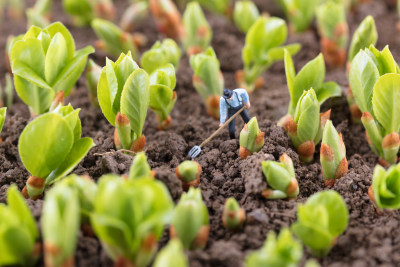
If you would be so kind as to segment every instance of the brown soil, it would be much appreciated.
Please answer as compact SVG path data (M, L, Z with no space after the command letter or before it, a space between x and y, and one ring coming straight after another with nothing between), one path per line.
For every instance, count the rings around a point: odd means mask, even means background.
M261 247L269 230L278 231L295 221L297 203L303 203L311 194L325 190L317 152L315 162L307 166L301 163L289 139L282 129L276 126L276 121L285 114L289 100L283 63L277 63L264 74L266 85L251 95L252 107L250 111L251 116L257 116L261 130L265 132L265 145L260 152L243 160L238 159L239 141L228 139L228 133L224 132L208 144L197 159L203 170L200 186L204 200L209 210L211 231L209 241L205 250L188 252L191 267L242 266L248 252ZM335 184L334 188L343 196L349 209L350 217L349 226L329 255L320 261L322 266L396 266L400 264L400 241L399 212L378 216L368 198L367 193L377 158L368 147L362 126L351 124L349 112L344 96L328 101L323 107L323 111L332 108L332 117L334 124L343 135L349 164L349 172ZM163 132L156 131L157 122L153 113L149 112L144 131L147 140L146 151L151 167L157 171L156 177L167 185L174 200L178 200L182 192L180 184L174 173L175 167L186 158L187 153L193 145L198 144L218 127L218 122L207 116L205 108L201 103L201 97L195 92L191 81L192 73L186 56L183 57L177 75L177 87L178 101L172 113L172 128ZM88 174L95 179L108 172L120 174L128 172L133 157L114 150L112 136L113 130L100 111L90 105L84 78L80 78L76 89L67 99L76 108L82 108L80 113L83 136L92 137L97 145L92 149L84 160L74 171L78 174ZM0 202L5 202L5 193L10 183L16 183L21 190L29 175L20 161L17 148L19 135L29 120L28 110L16 96L15 103L8 111L0 145ZM266 183L261 171L260 162L264 160L277 160L285 151L293 160L300 189L299 197L295 200L280 200L268 201L259 196ZM234 72L242 67L241 50L244 44L244 35L240 33L226 19L210 14L206 14L214 32L213 45L220 60L227 87L235 88ZM351 33L366 15L372 13L376 20L379 33L378 48L382 49L388 43L396 59L400 56L400 39L395 27L397 16L394 9L388 10L383 1L372 1L362 6L348 18ZM110 259L106 256L97 239L80 235L75 258L76 266L112 266ZM230 232L223 228L221 218L225 198L235 197L246 211L247 221L242 231ZM288 42L300 42L304 48L294 59L297 70L319 53L319 41L314 29L303 34L290 36ZM79 48L94 43L96 37L90 28L73 28L61 10L61 1L55 1L54 17L68 24ZM19 34L25 31L25 22L11 22L6 19L1 28L0 51L4 51L6 38L10 34ZM155 40L163 37L156 32L154 22L150 17L137 28L147 36L149 43L143 50L149 48ZM328 71L326 79L338 82L345 92L348 84L344 70ZM271 0L257 0L257 4L262 11L267 11L274 15L283 15ZM27 202L39 222L43 200L32 201ZM0 52L0 80L3 85L6 71L4 56ZM105 53L97 52L92 57L103 66L105 61ZM116 0L117 10L121 13L129 1ZM167 242L169 236L165 233L160 246ZM239 119L237 135L244 124ZM311 255L305 252L303 262Z

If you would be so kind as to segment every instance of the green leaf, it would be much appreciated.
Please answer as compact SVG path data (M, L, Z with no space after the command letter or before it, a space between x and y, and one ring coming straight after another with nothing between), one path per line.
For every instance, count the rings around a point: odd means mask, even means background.
M73 144L73 132L65 121L60 115L52 113L47 113L37 118L28 124L20 135L18 147L20 158L26 169L35 177L45 178L64 161L71 149Z
M320 123L320 107L313 89L311 89L307 92L304 92L303 96L299 100L299 104L297 104L297 108L295 115L295 120L298 124L297 129L297 135L300 142L301 143L305 141L309 141L314 140L318 132L319 127Z
M349 50L349 54L348 59L350 63L352 60L358 52L362 49L368 48L371 45L375 45L377 41L378 37L378 35L374 19L371 15L369 15L362 21L354 33L353 36L350 46Z
M109 67L107 66L103 68L98 82L98 86L97 93L99 104L101 108L102 112L110 124L112 124L115 128L115 123L116 113L114 113L112 108L113 98L112 94L116 95L111 90L115 90L118 86L115 75L111 76L111 80L107 78L109 77L108 76L107 72L109 71ZM107 58L107 65L109 60ZM112 72L112 68L111 66L111 70Z
M49 84L53 84L58 75L63 69L67 63L68 59L68 54L67 45L65 40L61 33L56 33L54 37L51 40L49 47L47 51L45 62L45 74L46 80Z
M323 83L321 87L316 90L316 92L317 98L321 106L327 99L334 97L338 97L342 95L342 90L340 86L335 82L325 82L327 83Z
M385 133L388 134L394 132L398 132L400 129L400 107L398 104L400 100L400 74L385 74L378 79L373 89L372 103L375 116L378 121L383 127L385 129Z
M157 84L159 85L151 85L150 88L150 99L149 106L150 108L159 111L162 115L163 113L163 118L168 116L171 110L170 104L172 100L173 95L173 91L165 85L161 85Z
M75 51L75 43L73 38L71 34L67 28L60 22L55 22L50 25L43 30L48 33L52 39L58 33L62 34L66 42L66 46L68 50L67 56L68 54L68 60L70 60L74 57Z
M144 152L139 152L135 157L130 168L129 175L129 179L144 178L152 177L151 176L151 169L149 164L148 163L147 158Z
M290 173L286 170L285 166L281 163L272 161L265 161L263 162L262 163L262 169L265 177L266 177L268 184L269 187L275 190L279 190L285 192L292 178L293 178Z
M2 130L2 128L3 128L6 116L6 113L7 107L2 107L4 108L0 108L0 134Z
M287 46L274 47L270 49L267 53L268 62L271 62L268 64L271 64L284 59L284 51L286 50L291 54L289 55L294 55L298 53L301 48L301 45L296 43L295 44L285 45Z
M235 24L241 32L246 33L257 19L259 18L260 14L259 10L258 10L256 5L251 1L236 1L235 4L234 8L233 17Z
M296 73L292 58L289 52L285 49L284 52L284 57L285 71L287 84L291 98L292 99L294 99L293 95L294 96L296 92L294 90L294 82L296 75Z

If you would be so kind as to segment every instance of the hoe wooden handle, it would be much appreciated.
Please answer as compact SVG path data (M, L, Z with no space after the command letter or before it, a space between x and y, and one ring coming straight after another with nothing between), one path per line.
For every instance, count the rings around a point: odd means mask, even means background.
M223 128L224 128L246 108L244 105L239 111L238 111L231 117L209 137L204 141L200 144L200 147L202 147L208 143L211 140L218 134L220 133Z

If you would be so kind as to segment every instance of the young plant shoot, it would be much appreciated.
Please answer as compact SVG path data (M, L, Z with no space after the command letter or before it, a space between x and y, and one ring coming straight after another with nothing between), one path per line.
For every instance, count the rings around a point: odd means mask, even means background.
M220 68L220 64L212 47L210 47L204 52L190 57L190 64L194 72L193 77L193 84L196 90L201 96L206 105L207 113L215 119L219 119L220 113L219 106L220 108L220 98L222 94L224 87L224 79L221 72Z
M126 9L126 10L122 16L119 26L123 31L130 32L134 30L136 25L141 21L148 17L149 13L149 5L148 1L139 1L135 3L134 3Z
M43 28L49 25L50 23L51 16L52 0L37 0L32 8L27 8L26 13L28 21L28 27L32 26L33 25Z
M270 161L266 161L262 162L262 169L265 176L268 184L268 188L262 191L262 196L268 199L275 199L296 198L299 193L299 188L297 180L295 176L295 172L292 160L285 152L280 158L280 162Z
M6 116L7 107L4 107L0 108L0 134L3 128ZM0 139L0 143L2 141L1 137Z
M209 222L209 217L207 208L202 199L201 190L191 187L187 193L183 193L180 200L175 209L170 228L170 237L173 238L177 237L181 241L184 248L187 249L203 249L207 243L210 229Z
M245 0L243 1L239 1L235 2L233 17L235 25L241 32L246 33L247 33L250 28L260 16L260 13L257 7L254 3L253 1Z
M338 133L333 125L331 120L328 120L324 128L322 142L320 152L320 158L322 169L322 175L325 182L325 187L332 187L335 183L336 179L340 179L343 175L347 173L348 169L348 165L346 157L346 149L342 137L341 133Z
M260 151L264 145L265 141L264 140L265 133L260 131L258 124L257 118L253 117L247 124L245 124L240 134L239 141L240 139L240 146L239 155L241 159L244 159L253 154Z
M207 49L212 39L212 31L208 23L198 2L189 2L183 15L183 21L184 33L182 37L182 43L185 50L188 55L191 55L200 53Z
M212 12L230 17L232 12L232 0L197 0L202 6Z
M378 212L385 210L396 210L400 208L400 163L395 166L391 166L387 171L382 167L378 165L375 167L372 180L372 184L368 190L368 194L371 200L376 208Z
M86 76L87 86L89 90L89 98L93 107L98 108L99 108L99 105L97 95L97 91L98 83L102 70L102 68L98 65L91 59L88 61L88 65L86 71Z
M303 250L302 246L299 241L293 238L292 234L289 229L283 228L278 237L274 231L270 231L264 244L262 248L249 254L246 259L245 263L246 267L254 267L277 266L298 266L303 254Z
M99 179L98 188L94 203L94 211L91 215L91 223L96 234L101 241L103 246L107 253L115 262L116 266L127 267L131 266L140 267L148 266L157 250L157 244L162 235L164 228L169 221L173 207L173 203L168 191L164 184L151 178L135 179L131 180L123 179L115 175L107 175Z
M168 242L168 243L158 254L156 258L154 263L154 267L188 267L189 265L188 260L184 252L183 247L181 243L178 239L173 239Z
M315 146L321 141L323 132L326 122L330 117L330 110L320 114L320 105L314 90L311 88L309 91L304 91L299 100L293 117L291 116L286 116L284 121L281 125L288 134L299 155L300 160L306 163L310 163L312 161L315 150Z
M194 161L188 160L186 160L178 165L176 168L176 175L178 179L182 182L182 187L184 191L188 191L190 187L198 187L198 186L200 182L200 177L202 170L200 164Z
M316 13L318 29L319 34L321 38L320 45L321 43L321 50L325 58L327 66L332 67L341 67L345 65L347 58L347 48L349 36L349 32L348 25L346 21L346 12L343 3L337 3L333 1L328 1L316 9Z
M287 40L287 27L284 20L276 17L260 17L250 28L246 36L245 46L242 51L242 56L244 68L236 73L236 79L240 87L246 89L251 92L263 85L263 80L261 76L272 64L281 60L284 58L284 49L287 49L290 54L295 55L300 49L300 44L294 44L283 46L281 45Z
M134 58L138 57L137 56L137 47L141 41L136 38L137 36L131 34L123 31L117 26L111 22L101 19L94 19L91 24L92 27L96 34L99 39L95 44L96 48L106 51L110 55L114 57L118 57L121 52L126 53L131 52Z
M73 189L64 184L58 184L47 192L43 206L43 211L41 219L41 225L44 243L44 259L46 267L61 266L70 267L74 267L74 257L76 246L80 222L80 207L77 192Z
M340 194L332 190L328 191L319 192L309 197L305 204L299 204L297 212L297 221L291 225L291 229L296 236L308 247L313 255L317 257L325 257L336 243L338 236L342 234L347 228L349 218L346 204Z
M349 50L347 66L347 70L349 73L352 60L361 49L364 49L376 44L378 37L378 35L374 19L372 16L367 16L360 24L353 35ZM362 113L356 103L350 85L348 86L348 92L346 97L349 107L353 123L361 123L361 119Z
M182 38L184 30L182 24L182 20L181 15L178 10L175 4L172 0L149 0L149 5L157 26L158 31L162 33L168 37L178 41Z
M159 66L163 66L168 64L172 64L176 70L178 69L181 56L181 51L179 47L175 41L167 38L162 41L156 41L152 47L148 51L144 52L141 58L141 67L145 70L150 74L156 70Z
M89 46L75 52L75 45L73 37L65 26L59 22L56 22L43 29L33 26L28 31L24 36L22 40L17 41L12 45L11 58L11 65L14 76L14 82L17 93L24 103L28 105L32 115L38 115L53 109L57 107L59 103L63 104L64 100L64 96L68 95L85 68L88 55L94 52L93 48Z
M0 202L0 249L1 253L0 262L0 266L34 266L41 254L40 247L40 243L38 243L39 233L37 229L35 220L28 206L18 190L17 185L12 185L8 188L7 195L7 202L8 206Z
M366 130L366 136L369 144L374 153L379 156L379 163L384 166L388 166L396 162L400 143L399 139L400 121L397 114L400 114L400 106L396 104L400 99L400 73L399 68L387 46L382 51L378 51L375 47L371 46L369 49L361 50L352 61L350 72L350 85L357 105L363 113L361 120ZM368 77L367 81L364 77Z
M40 197L44 190L45 186L52 184L56 180L65 176L73 170L86 155L94 145L93 139L86 137L81 139L81 122L79 118L79 109L74 110L71 105L65 106L59 105L53 112L47 113L40 116L29 123L22 132L19 139L18 149L21 160L25 167L31 175L27 181L22 193L27 198L29 197L33 199Z
M106 58L106 65L102 70L98 84L98 96L99 104L104 115L111 124L116 128L114 134L114 142L117 149L127 149L135 152L139 152L143 150L145 145L145 137L142 133L143 127L145 121L150 100L150 82L148 74L144 70L139 68L135 61L134 61L130 52L126 54L122 53L116 62L112 62L110 59Z
M85 26L90 25L93 19L98 18L102 18L106 20L113 20L116 12L112 0L62 0L63 8L72 18L73 23L77 26Z
M238 230L243 227L243 225L246 219L246 215L244 209L240 208L239 204L238 203L234 197L231 197L226 200L222 217L222 221L225 228L229 230Z
M174 106L177 99L176 91L174 91L176 84L175 69L172 64L168 64L154 71L150 76L150 99L149 106L151 110L155 113L158 121L158 130L166 130L170 128L171 124L171 120L170 113Z

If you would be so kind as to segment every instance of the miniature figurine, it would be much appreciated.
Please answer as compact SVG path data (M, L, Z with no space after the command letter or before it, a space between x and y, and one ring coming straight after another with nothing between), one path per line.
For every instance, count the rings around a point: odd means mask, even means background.
M222 127L225 121L231 117L236 113L244 106L247 107L240 114L244 122L247 123L250 119L247 109L249 109L251 105L250 104L249 95L245 89L240 88L233 90L227 88L223 90L223 94L220 99L220 127ZM235 127L236 117L229 124L229 134L231 139L235 139Z

